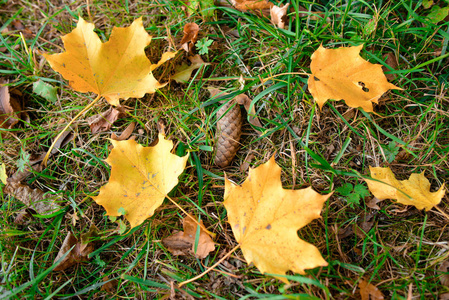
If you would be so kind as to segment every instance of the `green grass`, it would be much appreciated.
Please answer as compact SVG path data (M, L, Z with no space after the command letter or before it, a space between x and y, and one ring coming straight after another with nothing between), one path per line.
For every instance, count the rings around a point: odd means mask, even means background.
M184 25L193 21L201 27L199 37L215 41L203 59L210 63L187 84L171 83L154 94L121 102L129 108L129 115L116 122L108 132L92 135L85 119L108 109L108 104L102 100L73 124L74 140L52 157L47 168L34 172L24 181L31 186L60 195L63 208L51 216L34 215L20 225L13 221L25 207L18 199L2 194L0 209L0 299L9 293L11 299L130 298L169 298L173 289L178 297L225 299L355 299L360 297L357 286L362 277L377 286L388 299L406 299L410 288L414 299L436 299L449 290L439 279L438 266L449 257L447 219L435 209L425 212L387 200L378 203L380 211L366 206L370 196L353 205L337 192L325 203L321 217L298 232L299 236L318 247L329 266L308 271L306 276L289 273L290 285L286 285L248 265L239 249L217 268L233 276L213 271L195 282L178 289L177 284L198 275L236 245L223 205L224 172L213 164L213 148L215 143L216 113L221 103L209 98L208 86L219 86L232 95L245 92L253 101L263 126L260 138L247 122L244 126L241 147L225 175L240 183L247 177L247 170L239 168L251 153L250 167L258 166L275 153L282 170L282 181L285 188L311 187L323 194L350 183L366 185L359 177L369 175L369 166L390 166L399 179L407 179L410 174L424 171L434 190L449 180L448 52L449 22L430 23L426 12L417 1L291 1L288 27L284 30L274 27L267 18L225 7L215 8L215 18L205 18L199 13L187 15L180 1L152 1L148 2L102 0L91 3L89 19L85 1L65 2L61 5L23 0L18 4L6 3L0 12L1 27L11 29L0 36L0 76L9 81L11 94L23 103L31 121L22 121L10 130L1 129L0 154L10 176L15 172L22 151L33 155L44 153L60 130L96 95L76 93L61 76L53 71L38 52L61 52L61 36L73 30L78 15L94 23L101 38L106 41L113 26L128 26L136 17L143 16L144 26L154 38L146 52L152 62L157 61L163 52L179 47ZM167 200L143 225L119 235L117 224L110 221L102 208L91 199L108 180L111 170L102 160L107 158L110 132L120 133L132 122L137 122L135 134L139 143L147 145L157 138L157 120L164 120L168 137L175 141L178 156L189 151L190 157L179 184L170 194L187 211L200 217L209 229L217 234L217 249L204 260L173 255L161 244L161 239L182 228L182 213ZM351 108L342 101L329 101L320 110L307 90L307 77L291 73L309 73L310 55L322 44L326 49L361 44L365 45L360 55L371 62L384 65L396 78L390 82L404 89L387 92L371 114ZM79 238L93 223L99 232L91 259L61 272L52 272L55 258L69 230ZM33 93L32 83L40 79L58 88L58 101L53 103ZM181 50L179 55L156 71L155 76L163 83L187 57ZM13 20L20 20L34 35L23 38L10 28ZM394 71L385 64L385 55L390 52L398 58L399 65ZM358 232L342 238L338 232L349 227ZM447 194L438 208L449 215ZM309 17L298 17L300 5L310 10ZM113 283L113 293L101 289L108 279ZM364 227L364 218L373 214L371 227ZM384 149L399 149L394 160ZM372 32L368 30L374 21L378 24ZM241 91L240 75L246 78Z

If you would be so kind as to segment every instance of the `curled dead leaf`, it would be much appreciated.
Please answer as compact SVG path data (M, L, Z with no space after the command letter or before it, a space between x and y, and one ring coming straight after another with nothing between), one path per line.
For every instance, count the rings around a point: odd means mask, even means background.
M382 300L385 298L384 297L381 291L375 286L368 282L363 279L361 279L358 285L360 290L361 299L364 300Z
M393 52L388 52L386 56L386 64L392 68L394 70L396 70L398 67L398 63L396 59L396 57ZM396 78L396 74L385 74L388 80L392 81L393 80ZM382 68L384 72L387 72L391 70L384 66Z
M91 134L95 134L109 130L112 126L115 121L119 118L126 116L126 110L120 106L116 108L111 107L104 112L87 118L87 121L91 129Z
M282 29L284 29L287 22L287 11L290 3L288 3L280 7L275 5L272 6L270 10L271 22L278 27Z
M186 24L185 24L183 32L184 32L184 35L181 41L181 47L187 52L191 53L197 40L198 35L200 27L195 23L188 23Z
M169 78L172 80L174 80L178 83L184 83L188 82L194 70L198 69L203 66L209 65L209 63L205 63L200 56L201 55L196 54L198 55L191 56L187 58L191 61L191 65L189 66L186 64L179 66L175 69L175 74Z
M126 128L120 135L121 136L118 136L114 133L111 134L111 139L118 141L120 141L127 140L131 135L134 130L136 123L137 122L131 122Z
M439 278L442 285L449 287L449 261L443 261L440 265L438 269L438 270L441 275Z
M183 221L183 232L178 232L171 236L166 238L162 239L162 244L174 255L186 255L189 253L200 259L202 259L206 257L215 249L215 245L210 235L197 225L190 217L186 217ZM195 245L197 230L200 230L198 242L196 252L195 251ZM200 223L203 224L202 220Z
M9 87L0 83L0 128L10 129L19 122L17 114L21 111L20 105L10 97Z
M87 239L82 237L80 241L69 231L54 261L55 262L57 261L74 246L75 246L71 251L54 269L54 271L62 271L76 264L89 259L88 256L94 250L94 246L92 242L86 242ZM89 231L91 234L94 230L92 228Z
M27 185L26 185L12 181L8 181L8 184L4 188L3 193L10 195L24 203L28 207L34 210L38 213L42 215L46 215L51 214L57 211L61 208L56 201L60 199L60 195L51 195L46 193L39 189L34 189Z

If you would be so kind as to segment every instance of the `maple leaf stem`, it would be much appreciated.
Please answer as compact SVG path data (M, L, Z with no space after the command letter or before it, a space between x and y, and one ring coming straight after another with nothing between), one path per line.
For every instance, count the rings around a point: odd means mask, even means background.
M207 269L207 270L191 279L184 281L179 284L179 288L186 284L194 281L202 277L206 274L213 270L221 263L226 259L241 246L239 244L236 246L231 250L224 256L218 261L213 265Z
M437 206L435 206L436 209L445 217L446 217L447 220L449 220L449 216L441 209Z
M202 229L213 238L215 238L216 234L207 230L204 225L199 223L196 219L196 218L191 215L184 210L183 208L167 195L164 196L167 198L176 206L191 219Z
M284 73L278 74L271 76L268 77L263 79L263 83L267 81L280 76L289 75L300 75L311 76L312 74L301 72L287 72L289 73Z
M101 95L98 95L94 100L80 111L64 128L58 135L54 140L42 162L42 165L46 167L47 165L48 160L52 150L59 139L68 128L84 113L87 111L101 99Z

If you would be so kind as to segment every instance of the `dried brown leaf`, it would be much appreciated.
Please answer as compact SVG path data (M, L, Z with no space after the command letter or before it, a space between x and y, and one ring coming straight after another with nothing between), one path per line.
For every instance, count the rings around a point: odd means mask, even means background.
M57 256L54 261L55 262L58 260L74 246L75 246L67 256L55 267L54 271L62 271L76 264L89 259L88 256L94 249L93 243L82 244L84 243L79 241L73 234L69 231L59 251Z
M359 283L358 285L360 290L361 299L364 300L381 300L385 299L381 291L375 286L362 279Z
M17 107L13 107L13 103L12 103L10 95L8 86L2 85L0 87L0 128L10 129L16 124L17 124L19 120L16 115L20 111Z
M136 122L131 122L127 127L120 135L120 136L115 135L115 133L112 133L111 135L111 139L118 141L120 141L127 140L131 135L135 128Z
M439 278L442 285L449 287L449 261L443 261L440 265L438 269L439 272L443 273Z
M31 30L27 28L22 24L20 20L15 19L15 20L12 21L11 24L12 25L14 30L21 32L24 36L26 38L30 38L34 36Z
M206 257L209 253L215 249L215 245L210 235L201 228L190 218L186 217L183 221L183 226L184 232L178 232L173 235L162 240L163 245L174 255L184 255L191 254L198 258L202 259ZM199 229L200 233L196 252L194 251L197 229ZM201 220L201 225L203 224Z
M109 276L104 276L103 279L104 284L102 285L101 290L103 290L110 294L114 294L116 292L118 284L118 281L115 279L110 280L108 277Z
M375 197L373 197L373 198L366 202L366 204L369 208L373 209L380 210L380 207L376 204L382 201Z
M251 108L251 102L252 100L246 95L244 94L240 94L235 97L236 102L239 104L243 105L247 112L249 116L249 123L258 128L262 128L262 125L259 120L256 114L255 108L254 104ZM256 130L260 136L262 134L260 131Z
M100 114L95 115L88 118L87 121L91 129L92 134L96 134L97 133L106 131L110 129L115 121L119 118L125 116L126 116L125 110L121 107L113 108L115 107L110 107L108 110Z
M55 201L60 197L56 195L48 195L39 189L33 189L27 185L21 184L8 179L8 184L4 188L3 192L6 194L11 195L22 202L30 208L42 215L46 215L51 214L60 209L60 206Z
M390 52L385 56L386 58L386 64L395 70L398 68L398 63L394 54L395 53ZM385 75L390 82L396 78L396 74L385 74ZM384 66L382 68L383 72L387 72L391 70Z
M195 23L187 23L184 27L184 35L181 41L181 47L187 52L191 53L197 40L198 35L200 27Z
M284 29L287 22L287 13L289 5L289 3L285 5L280 7L275 5L272 6L270 10L271 22L278 27L282 29Z

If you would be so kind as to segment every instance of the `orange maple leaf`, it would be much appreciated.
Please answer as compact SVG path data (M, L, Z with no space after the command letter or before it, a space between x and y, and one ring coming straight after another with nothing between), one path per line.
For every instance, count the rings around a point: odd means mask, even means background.
M341 100L345 100L346 104L351 107L360 107L369 112L373 111L372 102L377 103L382 94L391 89L402 89L388 82L382 70L382 66L378 64L372 64L362 58L359 54L364 45L350 47L343 47L336 49L326 49L321 46L312 54L311 71L312 73L308 80L308 86L310 92L321 109L328 99Z
M365 179L372 194L380 200L389 199L395 199L400 203L406 205L412 205L420 210L424 209L429 210L440 203L446 191L445 192L444 183L437 192L430 192L430 183L424 175L424 172L417 174L411 174L410 179L400 181L395 178L395 176L389 167L370 167L371 177L380 181L376 181Z
M113 106L119 105L119 99L138 98L142 97L147 93L151 93L165 85L159 83L153 76L151 72L154 68L169 59L174 57L175 53L169 52L165 53L160 61L153 66L145 54L144 48L150 44L151 37L145 30L142 23L142 18L138 18L128 28L113 28L109 41L102 43L97 34L93 31L95 26L79 17L77 28L62 38L66 52L52 55L43 54L50 64L52 68L68 80L73 89L80 92L93 92L103 97Z
M234 235L241 248L246 261L255 265L263 273L270 273L284 275L288 269L304 275L304 270L328 265L316 247L298 238L297 230L305 226L314 219L319 218L324 203L332 194L321 195L313 191L311 187L299 190L289 190L283 189L280 179L281 169L276 163L273 156L268 162L254 169L250 169L248 177L242 185L238 186L225 179L225 190L224 203ZM284 278L278 278L285 282L289 282Z
M184 170L188 156L180 157L169 152L173 149L173 142L165 139L163 135L159 133L159 140L155 147L144 147L133 140L119 141L110 140L114 147L106 161L111 167L111 175L107 184L101 187L99 195L93 198L97 204L102 205L106 210L108 216L118 216L122 215L121 211L125 210L125 217L130 223L131 228L139 225L154 214L155 209L159 207L163 202L166 196L178 183L178 177Z

